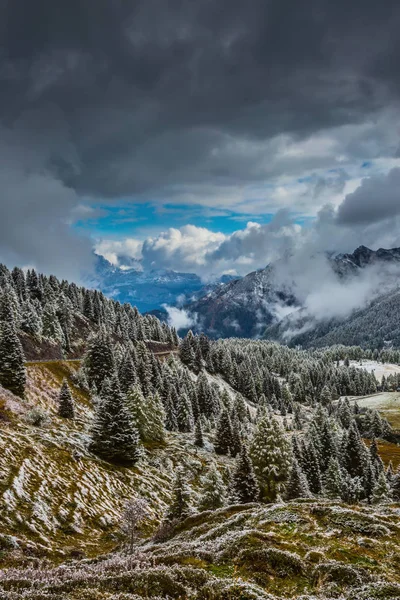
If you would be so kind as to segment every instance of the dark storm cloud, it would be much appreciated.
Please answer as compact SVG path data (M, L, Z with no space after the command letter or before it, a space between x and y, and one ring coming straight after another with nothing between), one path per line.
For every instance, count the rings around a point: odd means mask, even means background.
M371 224L400 215L400 168L394 168L386 175L377 175L364 179L359 187L352 193L347 195L338 209L338 223L348 225Z
M1 112L4 123L11 128L25 112L36 109L39 120L45 118L51 106L58 106L59 114L56 130L65 132L46 162L47 167L66 184L81 192L112 196L146 191L164 185L204 179L245 179L250 175L230 168L229 161L214 173L208 155L220 142L221 136L238 134L260 139L284 132L301 135L327 127L362 120L365 114L397 100L400 11L397 2L352 2L321 0L298 1L228 0L189 2L185 1L77 0L54 2L50 0L10 0L2 3L1 19L2 79ZM32 124L24 130L28 144L46 143L48 134Z
M219 188L265 180L265 174L279 174L287 163L274 165L271 151L258 156L230 149L236 139L263 144L282 132L298 140L330 127L359 123L382 110L397 108L399 88L400 12L399 2L308 0L240 0L174 0L167 2L160 0L0 0L0 157L4 158L0 172L0 256L14 256L44 264L50 246L53 264L61 263L70 239L67 220L85 195L109 197L146 195L154 199L201 187L197 197ZM31 222L29 233L18 230L19 221L29 215ZM367 141L362 145L374 156L375 150ZM79 245L72 242L79 263ZM51 246L58 237L60 249ZM349 149L358 157L360 148Z

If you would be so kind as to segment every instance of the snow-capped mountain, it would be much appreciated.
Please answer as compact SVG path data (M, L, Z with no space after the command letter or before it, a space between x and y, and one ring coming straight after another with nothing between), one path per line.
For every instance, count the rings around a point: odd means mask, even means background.
M107 295L123 303L129 303L136 306L140 312L161 311L164 304L174 306L193 301L207 293L211 290L224 284L233 278L227 274L209 283L205 283L199 276L193 273L182 273L164 269L156 269L148 271L142 270L140 266L129 268L122 268L113 265L102 256L96 255L95 272L88 280L91 285L98 288Z
M286 262L282 260L269 265L265 268L249 274L240 280L231 282L214 290L187 306L189 311L196 314L199 327L215 337L224 336L250 337L263 335L267 330L267 336L288 342L287 331L293 329L294 321L297 328L309 331L324 323L324 336L327 331L327 321L331 322L331 318L327 311L326 321L320 317L314 322L312 314L303 306L304 300L296 283L289 277L281 278L280 274L286 267ZM400 248L372 250L363 245L350 254L340 254L327 257L327 270L331 275L331 279L344 287L350 282L358 281L357 277L370 272L365 269L379 267L375 270L386 274L378 279L380 285L385 282L386 288L381 290L371 288L371 302L378 297L380 293L387 293L397 287L399 270L393 266L400 266ZM335 319L336 324L341 320Z

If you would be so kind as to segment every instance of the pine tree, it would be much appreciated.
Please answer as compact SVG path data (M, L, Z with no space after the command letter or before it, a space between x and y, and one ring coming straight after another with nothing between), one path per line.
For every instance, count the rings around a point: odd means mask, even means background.
M140 456L139 439L139 434L132 421L125 399L120 390L118 379L115 374L111 379L105 379L101 389L100 400L95 409L95 413L91 431L90 451L104 459L113 462L130 465L136 463Z
M393 498L396 502L400 502L400 466L399 466L393 478L392 483L391 489L393 497Z
M259 501L260 492L256 477L254 472L253 465L246 446L243 444L240 454L236 459L235 467L231 477L230 488L233 501L243 504Z
M376 504L383 503L387 502L391 500L391 490L386 479L385 473L381 472L373 489L372 496L372 503Z
M148 424L147 439L154 442L165 442L165 429L164 425L165 421L165 411L162 402L158 393L149 396L147 400L147 407L149 418Z
M343 454L342 458L344 467L351 477L362 476L366 465L367 455L367 450L361 438L355 421L353 421L349 429L348 434L345 440L345 444L343 450Z
M214 463L213 462L206 476L203 481L203 486L200 497L199 504L199 510L203 511L208 510L215 510L222 507L226 502L226 487L222 478Z
M377 442L375 438L373 438L370 445L369 449L369 453L372 464L375 470L376 475L376 479L378 477L380 473L384 470L384 465L379 453Z
M148 440L147 436L149 421L148 423L149 417L145 400L140 386L137 384L131 387L126 396L126 405L133 423L139 434L141 440L146 441Z
M178 400L176 408L176 414L178 429L181 432L188 432L192 431L193 427L193 416L192 412L191 405L186 394L182 393L178 396Z
M303 458L303 462L300 463L305 474L306 475L310 490L314 494L320 494L322 488L322 484L321 475L318 458L312 439L305 448L305 455Z
M86 353L84 361L87 372L88 381L90 386L94 384L99 391L105 378L109 378L112 376L115 368L114 357L110 339L103 328L99 333L90 340L88 349Z
M232 427L228 411L225 408L221 413L218 422L215 436L214 447L216 454L229 454L233 446L233 438Z
M283 429L274 417L270 418L266 416L259 423L254 434L251 444L250 453L261 492L261 498L266 500L273 501L283 490L289 476L292 462L292 458L291 445Z
M64 378L59 394L58 401L58 415L62 418L70 419L74 419L74 403L72 395L68 383Z
M239 419L236 415L232 423L232 433L231 456L236 457L240 452L242 445L242 428Z
M171 502L167 511L165 518L167 521L182 520L191 514L191 493L182 467L178 467L176 470L175 477L173 485Z
M178 427L175 406L172 397L171 390L167 396L165 402L165 428L169 431L177 431Z
M190 330L181 343L179 349L179 354L182 362L186 365L191 369L195 366L195 362L194 337L192 331Z
M42 323L33 305L30 301L26 301L22 306L21 315L21 322L20 326L23 331L31 335L35 336L39 336L42 330Z
M137 376L130 352L126 352L121 361L118 371L119 379L120 383L121 391L126 394L132 386L137 383Z
M329 463L328 468L324 476L324 492L327 497L333 499L337 499L341 497L342 493L342 489L343 485L341 472L339 463L336 457L332 457Z
M307 479L300 467L298 462L294 457L292 464L290 475L286 488L285 493L285 497L287 500L291 500L299 498L305 498L310 497L310 490L308 484Z
M26 378L26 373L24 365L25 358L22 347L13 324L4 322L1 323L0 338L0 384L7 389L8 389L16 395L22 398L24 397Z
M370 504L372 500L373 491L376 483L377 476L376 471L374 467L370 458L368 457L366 466L364 470L363 479L363 484L365 495L365 497Z
M194 444L198 447L204 447L204 442L203 435L200 418L198 418L195 424L195 429Z

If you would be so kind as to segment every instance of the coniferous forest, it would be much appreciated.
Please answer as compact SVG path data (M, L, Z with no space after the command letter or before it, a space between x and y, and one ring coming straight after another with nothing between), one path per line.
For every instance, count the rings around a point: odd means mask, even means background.
M395 450L400 442L400 433L385 414L356 400L394 391L400 387L400 372L378 378L362 367L363 361L375 361L376 365L400 364L400 351L393 349L368 351L359 347L333 346L315 350L294 349L269 341L231 338L212 342L205 334L178 336L176 331L153 316L141 316L136 309L54 277L1 266L0 372L2 421L0 428L2 483L2 558L19 569L5 571L0 587L11 598L56 598L54 590L70 590L71 598L128 598L154 584L154 597L192 597L199 585L200 598L290 598L292 577L302 598L322 597L321 581L334 597L379 597L362 595L365 590L399 589L380 571L368 570L369 549L361 563L345 560L353 542L371 548L379 542L379 552L397 536L396 503L400 501L400 467ZM119 584L113 582L109 596L89 591L91 578L106 580L127 567L134 571L121 596L116 594ZM65 545L72 548L67 569L61 573L50 561L59 561ZM79 546L79 531L90 537L91 529L98 548ZM61 485L80 487L79 502L74 491L63 505ZM12 456L23 438L25 446L17 474ZM67 455L81 469L74 476L64 473ZM30 473L30 462L35 458L38 468L50 469L52 484L47 483L48 473ZM78 561L105 552L109 552L103 563ZM107 503L95 510L86 497L89 493ZM397 545L386 556L390 569L395 570ZM336 548L329 535L347 535L342 548ZM315 549L307 531L316 535L316 522L322 539ZM82 573L73 583L68 574L74 564ZM231 567L240 571L239 581L229 577ZM41 576L27 575L40 567ZM23 514L27 525L18 525ZM269 585L275 577L280 584Z

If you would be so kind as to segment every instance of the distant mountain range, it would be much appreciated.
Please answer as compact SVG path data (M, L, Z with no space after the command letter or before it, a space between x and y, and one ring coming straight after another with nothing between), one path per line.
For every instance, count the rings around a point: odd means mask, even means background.
M164 304L175 306L193 301L233 279L231 275L225 275L209 283L205 283L198 275L191 273L182 273L171 270L159 269L144 271L133 268L126 268L122 269L113 265L102 256L96 255L95 274L88 278L87 283L98 288L108 296L122 303L129 303L136 306L141 313L152 312L156 311L159 316L166 312L163 308Z
M348 288L355 297L354 308L344 315L332 317L330 313L314 315L301 295L294 278L281 276L287 266L287 259L281 259L240 279L226 276L206 284L195 274L163 270L141 271L135 268L123 269L114 266L101 256L97 257L96 272L90 283L102 290L105 294L118 300L136 305L142 313L148 312L162 319L168 318L164 305L183 307L193 318L194 327L199 331L204 331L211 337L265 337L291 345L312 346L319 347L335 343L358 344L368 347L381 347L386 343L400 347L400 248L372 250L362 245L352 253L326 256L326 266L333 281L343 288ZM366 297L357 304L358 282L363 282L363 292L365 296L365 283L373 272L375 279ZM317 281L313 283L323 288L324 280ZM335 287L332 291L334 303Z
M377 279L380 285L385 282L381 296L378 289L371 288L371 301L365 301L362 309L354 310L344 318L315 317L302 303L294 282L278 277L286 265L282 259L237 281L233 281L210 292L187 306L187 310L196 315L199 327L212 336L265 337L293 345L320 346L336 343L359 344L371 347L380 347L386 342L400 346L400 293L396 290L400 282L400 248L372 250L362 245L351 254L340 254L327 257L328 264L332 271L332 278L343 286L354 285L354 294L358 294L356 284L362 274L367 275L372 268L386 276Z

